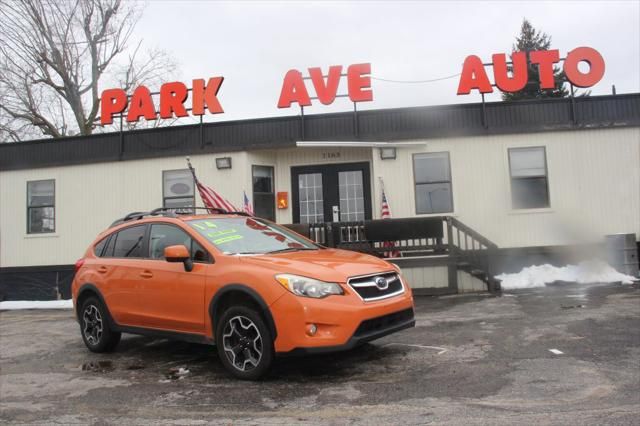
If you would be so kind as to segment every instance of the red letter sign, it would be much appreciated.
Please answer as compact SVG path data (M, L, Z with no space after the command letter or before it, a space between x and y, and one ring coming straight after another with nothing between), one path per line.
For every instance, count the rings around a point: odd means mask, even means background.
M568 53L564 63L564 71L567 77L575 86L583 88L592 86L599 82L603 76L605 71L605 64L601 55L594 49L587 47L579 47ZM584 74L578 69L578 63L582 61L589 63L590 68L588 72Z
M350 65L347 72L349 98L354 102L372 101L373 97L371 89L371 78L368 76L371 72L371 63L365 63Z
M509 79L505 54L494 54L492 57L493 62L495 85L501 90L507 92L516 92L522 89L526 86L528 78L526 53L522 52L514 52L512 55L512 77Z
M311 102L301 74L298 70L292 69L287 72L284 79L280 97L278 103L278 108L287 108L291 106L291 103L296 102L301 106L310 106Z
M348 96L352 102L373 101L371 86L371 63L349 65L347 73ZM330 66L326 81L320 67L314 67L308 69L318 100L325 105L332 104L336 97L343 67L339 65ZM289 108L293 102L297 102L300 106L311 106L311 100L302 75L298 70L292 69L285 76L277 108Z
M472 89L477 89L482 93L492 93L491 83L490 83L481 60L478 56L472 55L465 59L457 92L458 95L465 94L469 94Z
M166 83L161 86L160 93L160 117L164 119L173 118L173 114L177 117L184 117L188 115L184 105L184 103L188 95L188 90L184 83L178 82L172 82L170 83Z
M331 66L328 73L326 85L322 73L321 68L309 68L308 70L318 98L322 104L327 105L331 104L335 99L342 71L342 66L338 65L336 66Z
M558 50L529 52L529 65L524 52L512 52L512 78L508 77L505 54L493 54L493 63L495 83L502 92L517 92L523 89L528 84L528 69L531 64L538 65L539 85L541 90L555 89L556 85L554 74L554 64L560 61ZM579 47L568 53L564 63L564 72L569 82L578 87L591 87L600 81L604 74L605 68L605 63L599 52L589 47ZM472 55L465 59L458 88L457 95L469 94L472 89L477 89L482 93L492 93L491 85L488 79L480 58ZM578 64L583 61L587 62L590 68L587 73L582 73L578 68Z
M199 79L193 80L192 93L192 113L195 115L203 115L205 106L207 107L210 113L215 114L224 112L217 98L217 94L223 81L224 77L217 77L213 78L210 78L206 86L204 84L204 79Z
M154 106L149 89L144 86L139 86L134 92L131 99L126 120L129 122L133 122L138 121L141 116L148 120L155 120L157 117L157 113Z
M538 64L538 69L540 81L540 89L555 89L555 82L553 65L559 61L559 50L551 50L549 51L534 51L530 52L530 59L532 64Z
M101 125L113 124L113 115L117 113L122 113L125 109L127 105L127 96L124 90L120 89L107 89L102 92L101 103Z

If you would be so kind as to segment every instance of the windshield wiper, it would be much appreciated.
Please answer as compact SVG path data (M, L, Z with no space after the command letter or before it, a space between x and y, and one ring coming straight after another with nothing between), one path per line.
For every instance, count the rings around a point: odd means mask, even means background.
M264 254L264 252L224 252L225 255L255 255Z
M300 247L288 247L290 248L286 248L267 252L266 254L270 254L287 252L294 251L303 251L314 250L318 250L318 248Z

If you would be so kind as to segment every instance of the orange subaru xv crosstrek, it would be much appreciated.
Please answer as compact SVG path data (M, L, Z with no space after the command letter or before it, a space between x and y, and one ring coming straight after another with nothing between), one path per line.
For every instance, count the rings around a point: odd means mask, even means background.
M114 349L123 333L145 334L216 345L220 361L235 376L242 379L257 379L267 372L276 355L318 353L345 350L391 333L414 326L413 298L410 288L395 265L375 257L355 252L323 247L283 227L265 220L239 214L183 215L164 209L157 209L150 213L133 213L118 221L109 229L100 234L77 264L72 289L75 310L85 345L93 352L106 352Z

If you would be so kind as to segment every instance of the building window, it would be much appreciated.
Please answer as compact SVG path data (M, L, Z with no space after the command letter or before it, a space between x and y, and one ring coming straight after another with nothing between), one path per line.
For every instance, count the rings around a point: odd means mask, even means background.
M255 216L270 220L275 222L275 208L274 177L274 168L270 166L258 166L254 165L252 168L253 204L254 212Z
M55 232L55 180L43 180L39 181L31 181L27 182L27 234L50 233Z
M508 150L511 182L512 209L518 209L543 208L549 207L549 196L545 147L528 147L526 148L512 148Z
M338 172L340 208L340 221L346 222L353 221L360 221L365 219L363 179L363 174L362 170L357 170L353 171Z
M307 223L311 224L324 222L323 181L322 173L298 174L299 202L299 221L304 224Z
M195 206L195 200L194 181L193 176L189 169L182 169L180 170L173 170L163 171L163 207L174 208L187 208Z
M415 154L413 158L414 165L415 187L416 209L417 214L447 213L453 211L452 189L450 167L449 152L443 152L441 153L435 153Z

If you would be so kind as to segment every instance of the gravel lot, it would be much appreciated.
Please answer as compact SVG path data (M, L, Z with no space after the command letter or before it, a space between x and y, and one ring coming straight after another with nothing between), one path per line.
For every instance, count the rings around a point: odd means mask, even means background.
M240 382L227 376L211 347L126 335L114 354L101 355L86 351L70 311L17 311L0 313L0 423L19 424L264 424L291 424L295 422L341 424L577 424L638 424L640 420L640 286L557 284L546 288L514 292L500 297L474 296L416 299L417 327L379 340L350 352L319 357L279 359L269 379L256 383ZM185 376L175 373L181 367L190 370Z

